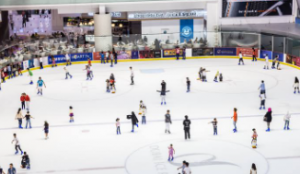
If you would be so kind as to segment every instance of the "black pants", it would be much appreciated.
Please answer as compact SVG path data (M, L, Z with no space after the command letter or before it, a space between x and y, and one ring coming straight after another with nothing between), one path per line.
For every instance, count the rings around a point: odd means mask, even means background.
M187 138L190 139L190 128L184 128L185 138L186 140Z
M25 109L25 101L22 101L21 104L21 108L24 109Z
M257 59L255 55L253 55L253 60L251 61L257 61Z
M43 69L43 64L44 63L40 62L40 68Z
M261 100L261 106L265 106L265 100Z
M15 149L17 153L19 148L20 152L21 151L23 150L21 149L20 145L15 145Z
M239 61L239 65L242 61L242 64L244 64L243 58L240 58Z
M133 86L134 82L134 76L131 76L131 83Z

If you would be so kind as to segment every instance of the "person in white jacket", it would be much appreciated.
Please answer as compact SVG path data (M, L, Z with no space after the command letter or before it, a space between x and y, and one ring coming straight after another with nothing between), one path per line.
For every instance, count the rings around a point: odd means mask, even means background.
M267 54L266 53L265 58L266 64L264 68L265 69L269 69L269 59Z
M285 122L284 126L284 130L289 130L290 128L289 129L289 124L291 116L291 113L290 115L289 110L286 115L284 117L284 122Z
M253 162L251 169L250 170L250 174L257 174L257 171L256 166Z

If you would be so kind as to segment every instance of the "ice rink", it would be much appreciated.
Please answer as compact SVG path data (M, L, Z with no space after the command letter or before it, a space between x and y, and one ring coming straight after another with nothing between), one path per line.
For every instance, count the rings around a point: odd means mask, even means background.
M62 66L33 71L35 85L29 85L29 78L27 72L21 77L15 78L3 84L0 93L0 165L7 172L8 165L12 163L16 166L18 174L36 173L75 174L177 174L181 172L177 169L183 160L188 161L193 174L219 174L223 173L238 174L250 173L251 164L255 162L259 174L294 174L300 171L300 106L300 94L293 94L293 85L295 76L299 76L299 70L282 65L282 70L263 70L263 61L253 62L245 59L245 66L237 66L238 59L190 59L177 61L173 60L129 62L119 63L113 69L109 65L93 64L93 70L95 78L91 81L86 81L86 73L83 64L68 66L68 68L74 79L65 80L65 73ZM18 124L15 118L17 110L21 107L20 96L24 92L31 96L31 103L32 129L17 129ZM259 110L260 102L258 88L262 79L266 82L267 93L266 108L271 107L273 111L273 120L271 124L271 132L266 132L267 125L262 119L267 110ZM135 133L131 133L131 122L125 118L133 111L138 115L140 99L147 105L147 125L140 124ZM31 161L31 170L20 169L21 155L14 155L13 133L17 133L22 149L28 153ZM160 84L162 80L166 81L169 92L166 99L167 105L160 106L160 94L156 91L161 89ZM184 135L182 123L186 114L191 120L191 140L184 140ZM116 77L116 94L106 93L106 81L112 72ZM173 123L171 127L171 134L165 134L164 115L169 108ZM40 75L47 85L43 96L37 96L36 81ZM232 114L235 106L238 110L238 132L233 134ZM200 66L207 69L208 82L204 83L197 80ZM258 149L252 149L251 144L252 128L257 128L258 138ZM289 131L283 131L284 124L283 116L288 111L292 114ZM175 158L173 162L168 162L168 147L172 143L175 150ZM50 125L49 140L44 139L43 123L46 119ZM215 116L218 120L218 136L213 136L213 127L209 123ZM224 75L224 83L216 83L212 80L218 70ZM74 107L75 123L69 123L69 105ZM116 135L115 121L119 117L121 121L121 135ZM132 66L135 74L135 86L130 86L130 66ZM186 77L191 78L191 93L186 93ZM22 124L25 128L25 119Z

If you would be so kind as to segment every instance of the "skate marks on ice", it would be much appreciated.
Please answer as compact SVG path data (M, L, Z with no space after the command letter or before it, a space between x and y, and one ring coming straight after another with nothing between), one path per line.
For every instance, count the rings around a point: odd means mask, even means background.
M164 69L140 69L140 72L146 74L153 74L164 73L165 72Z
M178 173L177 168L181 166L183 160L189 162L194 174L195 173L208 173L215 174L224 172L234 174L249 173L249 166L253 163L257 163L261 173L267 174L269 170L269 164L266 158L259 152L248 147L235 143L222 140L203 139L199 140L193 140L191 144L189 141L175 140L166 142L166 141L150 144L138 149L128 156L125 165L127 174L142 174L140 173L149 174L169 174ZM168 152L167 148L171 141L177 151L174 157L174 161L169 162L167 159Z

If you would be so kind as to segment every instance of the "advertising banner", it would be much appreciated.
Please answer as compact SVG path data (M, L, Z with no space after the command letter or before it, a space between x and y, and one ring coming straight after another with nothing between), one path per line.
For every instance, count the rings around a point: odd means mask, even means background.
M66 58L65 55L55 55L53 56L54 58L56 63L65 63L66 62ZM49 65L52 64L52 56L48 56L48 63Z
M193 39L194 35L194 20L192 19L181 19L180 22L180 43L183 43L185 40L186 42L189 41L191 39Z
M300 57L298 57L287 54L286 57L286 63L287 63L298 66L299 68L300 66Z
M163 57L176 57L176 50L174 49L165 49L167 50L163 50ZM180 56L182 56L183 51L180 49Z
M244 58L245 57L252 57L253 55L253 49L251 48L242 48L241 47L237 48L236 56L237 55L238 57L240 52L241 52ZM258 57L258 49L254 49L255 51L255 56Z
M281 62L285 61L284 60L284 54L283 53L279 53L273 52L273 56L272 59L274 59L277 55L279 59L277 59Z
M140 53L140 58L161 58L161 50L142 50L144 51L140 51L139 55Z
M122 59L120 60L125 59L131 59L131 56L132 52L130 51L118 51L117 54L118 52L118 57L117 55L118 59Z
M205 55L209 56L214 55L214 53L213 48L193 48L192 51L192 56L205 56Z
M272 57L272 51L262 50L260 50L260 58L263 58L264 59L267 54L270 60Z
M94 52L93 55L93 60L100 60L101 58L100 52Z
M292 10L293 4L293 0L222 0L223 7L222 8L222 17L253 17L274 16L279 16L292 15L293 9Z
M236 56L236 48L214 48L214 55L219 55L232 56Z
M133 50L131 54L131 58L134 59L138 59L139 57L139 51L135 50Z
M75 54L70 54L70 57L72 62L87 61L88 59L93 60L93 54L91 53L77 53Z

